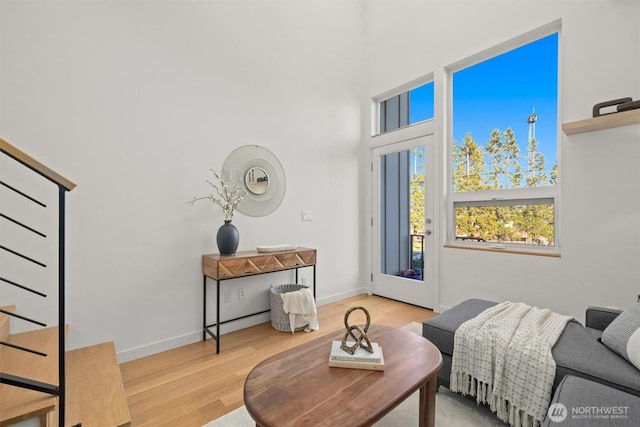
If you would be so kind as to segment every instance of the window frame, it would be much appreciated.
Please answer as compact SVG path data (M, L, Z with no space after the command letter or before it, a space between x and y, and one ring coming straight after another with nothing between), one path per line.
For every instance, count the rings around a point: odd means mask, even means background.
M434 120L436 115L435 97L436 83L434 79L434 73L429 74L413 80L393 89L372 98L372 112L373 116L371 134L372 137L376 137L400 130L404 129ZM381 121L382 103L383 103L395 97L406 93L408 95L413 90L428 84L434 84L434 117L428 118L414 123L410 123L390 130L381 131L382 124ZM409 108L410 106L410 99L409 101Z
M445 107L446 127L445 133L446 155L445 179L446 185L445 193L447 216L447 226L445 247L549 256L560 256L561 248L561 217L560 200L562 171L560 153L561 110L560 106L561 50L561 21L558 20L539 28L528 32L505 42L444 67L447 106ZM556 133L556 155L558 167L558 176L556 185L461 192L453 192L453 73L483 62L505 53L556 33L558 38L557 102ZM521 205L523 201L533 203L540 200L552 200L554 209L554 246L538 246L506 243L462 241L456 240L456 205L467 203L483 203L491 205L499 201L501 205L508 204L514 206Z

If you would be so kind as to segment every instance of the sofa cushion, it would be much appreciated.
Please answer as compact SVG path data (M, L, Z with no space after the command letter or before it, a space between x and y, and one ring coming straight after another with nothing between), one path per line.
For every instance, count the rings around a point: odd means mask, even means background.
M640 411L640 398L589 380L572 376L565 376L557 388L553 397L543 426L582 427L595 426L637 426L637 422Z
M433 343L441 352L449 355L453 355L454 339L455 332L462 323L473 318L488 308L497 304L495 302L479 299L469 299L453 307L448 310L429 319L423 322L423 336Z
M640 370L640 301L623 312L603 331L601 342L614 351L632 363Z
M556 371L555 386L559 383L565 375L572 375L581 377L605 384L629 393L640 396L640 371L627 361L597 341L603 332L594 329L586 328L575 322L569 322L552 350L553 357L556 363Z

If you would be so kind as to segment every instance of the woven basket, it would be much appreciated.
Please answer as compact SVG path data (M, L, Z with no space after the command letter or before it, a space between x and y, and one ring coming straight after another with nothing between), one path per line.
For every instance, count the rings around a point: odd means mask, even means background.
M283 307L283 302L280 294L297 291L308 287L308 286L296 284L282 284L284 285L271 286L270 292L271 314L271 323L273 328L279 331L287 332L291 332L291 328L289 319L289 315L284 312ZM304 330L305 326L297 328L296 331Z

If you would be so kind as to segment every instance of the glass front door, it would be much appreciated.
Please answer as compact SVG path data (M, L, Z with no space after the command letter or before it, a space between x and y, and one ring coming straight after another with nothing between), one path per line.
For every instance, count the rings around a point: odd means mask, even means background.
M373 220L373 293L382 296L429 308L433 308L433 277L431 268L432 262L432 204L433 182L430 172L433 159L433 137L429 135L373 149L373 187L374 191Z

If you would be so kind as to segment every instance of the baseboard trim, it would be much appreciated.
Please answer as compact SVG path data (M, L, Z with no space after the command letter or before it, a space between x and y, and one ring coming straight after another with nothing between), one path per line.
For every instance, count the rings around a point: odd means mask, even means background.
M148 356L164 351L169 350L196 342L202 339L202 331L197 331L159 341L128 349L119 351L117 352L118 362L122 363Z
M317 299L317 305L320 306L336 302L341 301L348 298L368 293L366 287L360 287L362 288L357 288L349 291L340 293L327 297Z
M443 312L448 310L452 307L441 305L439 305L439 309L438 313L443 313Z
M117 355L119 363L122 363L176 348L197 342L202 339L202 331L199 330L162 340L157 341L136 347L119 351ZM221 325L221 335L263 323L271 321L270 313L265 313ZM321 306L366 293L366 288L362 287L356 289L322 298L317 299L317 306Z

